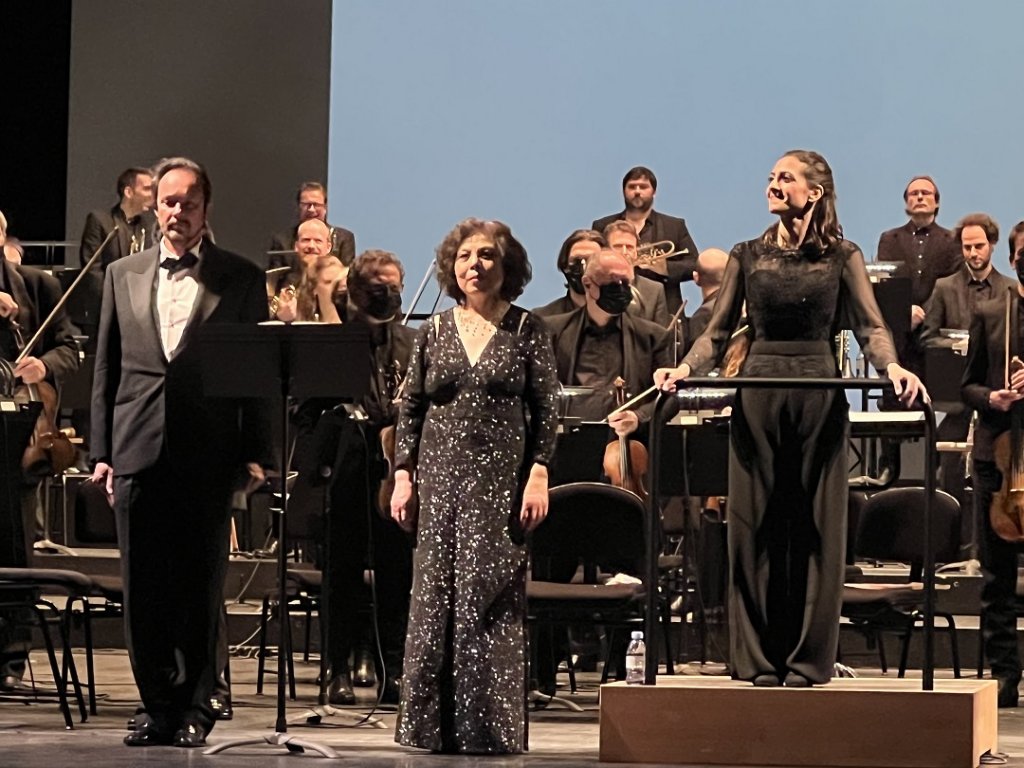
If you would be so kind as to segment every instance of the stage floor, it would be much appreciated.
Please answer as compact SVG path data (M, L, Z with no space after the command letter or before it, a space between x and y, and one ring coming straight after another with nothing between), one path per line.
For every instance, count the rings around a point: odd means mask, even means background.
M281 747L263 746L240 748L215 756L203 756L200 750L182 750L169 747L134 749L122 745L126 722L136 707L136 693L125 651L105 650L97 652L98 715L66 732L54 699L24 704L24 697L0 696L0 765L24 768L109 768L133 766L193 766L200 764L250 768L257 759L260 766L295 766L296 760L321 762L311 755L290 755ZM530 752L524 755L495 758L439 756L397 745L393 740L395 714L387 712L380 714L385 728L360 727L356 728L289 726L289 734L331 746L341 757L323 764L382 768L386 766L428 767L446 765L531 766L598 766L598 675L581 673L579 694L569 695L567 688L558 692L585 708L582 713L569 712L554 705L530 715ZM265 695L255 695L256 660L234 657L232 663L235 720L220 723L208 739L210 744L242 737L261 738L271 732L275 719L274 676L267 675ZM1024 709L999 711L999 749L1009 755L1008 766L1024 767ZM317 664L303 664L297 658L298 702L287 701L289 719L303 716L315 704ZM48 687L50 681L44 656L33 653L33 665L42 687ZM361 705L350 709L356 713L368 712L372 703L369 689L357 689ZM877 670L857 670L862 677L877 674ZM949 670L940 670L938 677L949 677Z

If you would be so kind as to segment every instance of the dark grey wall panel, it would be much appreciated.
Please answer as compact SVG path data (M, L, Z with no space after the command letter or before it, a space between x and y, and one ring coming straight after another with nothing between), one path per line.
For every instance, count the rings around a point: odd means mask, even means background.
M219 245L259 260L272 232L289 224L294 191L301 179L327 179L331 37L331 0L284 2L277 0L179 0L173 4L146 0L105 0L73 4L69 110L67 236L78 240L87 210L115 203L114 184L120 169L135 164L149 165L163 156L185 154L208 166L214 191L210 220Z

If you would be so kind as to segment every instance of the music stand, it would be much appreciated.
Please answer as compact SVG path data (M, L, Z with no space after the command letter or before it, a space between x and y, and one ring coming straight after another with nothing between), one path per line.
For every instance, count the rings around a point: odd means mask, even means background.
M3 432L0 442L0 477L5 481L0 486L0 567L30 567L31 545L24 522L19 491L22 457L29 444L32 433L42 407L42 402L33 402L24 406L15 405L13 401L0 399L0 428Z
M893 337L897 339L910 333L911 282L909 277L897 276L871 284L884 321L892 333Z
M366 393L370 380L369 329L358 325L298 324L293 325L271 322L258 325L236 324L207 324L200 329L200 348L204 396L211 397L277 399L280 408L281 430L281 466L286 470L289 442L289 401L291 397L335 397L356 400ZM288 493L286 471L282 471L280 481L281 507L278 519L277 584L278 588L279 638L277 694L277 716L274 733L262 738L233 739L204 750L204 754L217 754L233 747L260 744L283 745L291 752L313 751L324 757L339 757L330 747L295 738L288 734L285 713L285 686L287 673L284 655L287 627L286 566Z

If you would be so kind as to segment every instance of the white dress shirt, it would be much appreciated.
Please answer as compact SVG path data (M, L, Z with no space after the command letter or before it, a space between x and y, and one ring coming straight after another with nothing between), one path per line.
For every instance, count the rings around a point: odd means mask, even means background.
M177 271L172 275L168 269L158 268L157 304L160 326L160 337L165 355L170 361L179 344L199 292L199 284L196 278L199 267L199 263L190 268ZM161 238L158 257L161 262L166 258L177 259L176 255ZM189 250L199 258L200 241Z

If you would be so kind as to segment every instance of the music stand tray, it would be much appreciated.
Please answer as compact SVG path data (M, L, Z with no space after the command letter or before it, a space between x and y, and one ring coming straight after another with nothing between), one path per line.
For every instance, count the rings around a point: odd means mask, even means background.
M282 442L280 448L282 468L287 460L289 444L289 400L293 397L333 397L356 400L367 393L371 376L369 328L360 324L334 325L330 324L288 325L278 323L250 324L213 324L204 325L200 330L201 369L204 395L210 397L255 398L276 400L280 408ZM210 747L203 754L216 754L236 746L255 744L282 745L294 753L309 749L327 757L338 757L332 748L288 736L285 715L285 664L287 600L285 596L288 498L286 484L287 472L282 470L280 483L281 509L278 519L278 604L280 633L278 661L277 716L274 733L262 738L233 740Z

